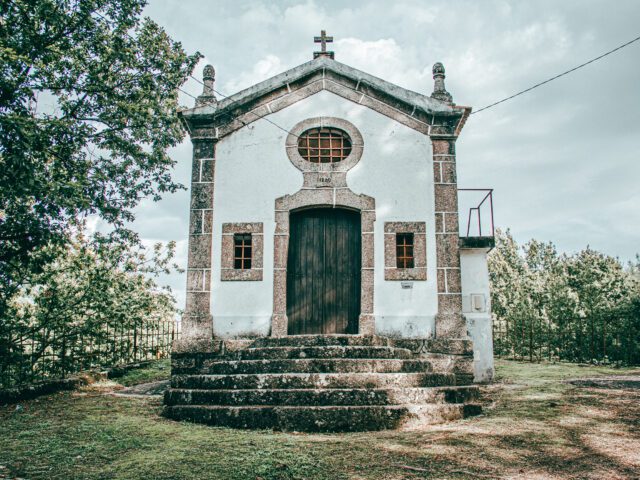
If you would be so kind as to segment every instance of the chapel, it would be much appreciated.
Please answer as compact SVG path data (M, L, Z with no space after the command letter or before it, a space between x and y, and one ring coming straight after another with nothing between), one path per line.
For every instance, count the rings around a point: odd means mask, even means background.
M192 108L178 112L193 145L186 304L180 337L173 347L171 389L165 394L165 417L231 427L307 431L353 431L416 427L459 419L479 412L477 382L490 381L494 373L487 254L494 245L492 217L490 229L481 214L492 200L490 190L481 193L480 204L460 213L455 147L472 107L456 105L445 86L445 66L434 63L431 93L415 93L336 61L326 44L334 40L322 31L312 60L225 98L215 90L215 70L208 64L203 73L203 90Z

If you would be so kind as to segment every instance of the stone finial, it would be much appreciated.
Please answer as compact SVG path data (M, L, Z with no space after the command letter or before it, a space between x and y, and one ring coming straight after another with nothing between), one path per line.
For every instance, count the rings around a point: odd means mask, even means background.
M208 104L212 104L217 102L214 91L215 75L215 68L211 65L205 65L203 72L203 91L201 95L196 99L196 106L202 106Z
M446 91L445 84L445 70L444 65L440 62L436 62L433 66L432 70L434 82L434 90L431 97L444 102L448 103L452 103L452 97L450 93Z

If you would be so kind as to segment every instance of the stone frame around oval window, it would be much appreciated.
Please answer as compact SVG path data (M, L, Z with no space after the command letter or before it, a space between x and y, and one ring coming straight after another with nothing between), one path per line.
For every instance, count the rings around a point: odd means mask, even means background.
M291 130L287 137L285 146L287 155L294 166L304 173L319 173L346 172L355 166L361 159L364 147L363 142L363 137L355 125L348 121L340 118L332 117L316 117L304 120L296 124ZM313 163L303 158L298 151L298 139L301 134L313 128L335 128L344 131L350 138L352 147L351 152L346 158L341 161L332 163Z

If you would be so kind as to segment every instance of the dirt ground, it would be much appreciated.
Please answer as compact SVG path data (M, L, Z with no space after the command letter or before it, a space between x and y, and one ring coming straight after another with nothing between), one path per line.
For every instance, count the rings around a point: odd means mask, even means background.
M263 431L239 431L170 421L160 417L162 383L139 385L165 380L169 368L159 366L150 372L138 372L115 382L106 382L75 392L66 392L0 408L0 478L49 479L238 479L263 480L305 479L533 479L640 479L640 370L560 364L534 364L500 361L497 366L497 382L483 387L484 415L457 422L409 432L388 431L351 434L317 435Z

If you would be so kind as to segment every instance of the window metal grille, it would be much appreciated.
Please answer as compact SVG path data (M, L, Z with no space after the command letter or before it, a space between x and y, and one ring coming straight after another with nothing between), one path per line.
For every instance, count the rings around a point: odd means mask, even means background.
M298 150L301 156L306 160L313 163L336 163L345 159L351 152L352 147L350 138L345 132L339 129L331 128L314 128L307 131L300 135L298 142Z
M414 268L414 233L396 233L396 250L397 268Z
M252 236L249 232L244 234L234 234L234 269L243 270L247 270L251 269L252 255Z

